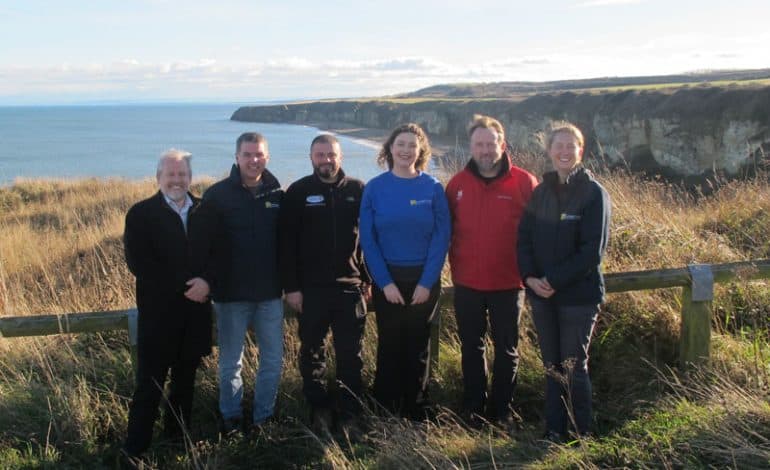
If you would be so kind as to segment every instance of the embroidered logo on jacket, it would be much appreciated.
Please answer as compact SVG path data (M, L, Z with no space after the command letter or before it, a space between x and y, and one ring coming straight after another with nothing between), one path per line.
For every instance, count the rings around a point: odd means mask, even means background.
M500 199L509 200L513 200L513 197L508 195L497 195L497 198Z
M313 204L315 204L320 203L324 201L324 196L322 195L310 195L306 197L306 202Z
M579 215L573 215L565 213L560 214L560 220L565 221L576 221L581 219L582 217Z
M460 201L462 199L463 195L463 190L461 189L457 191L456 197L456 201Z
M280 204L271 202L269 201L265 201L265 208L269 208L267 209L274 208L279 208L280 206Z
M409 201L411 206L425 205L430 205L432 201L430 199L418 200L414 200L414 199Z

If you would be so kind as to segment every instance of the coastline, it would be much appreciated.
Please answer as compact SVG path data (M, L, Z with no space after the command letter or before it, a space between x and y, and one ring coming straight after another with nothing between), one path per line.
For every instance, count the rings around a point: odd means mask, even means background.
M384 129L361 127L357 127L351 124L347 123L324 121L304 123L305 125L317 128L322 131L344 136L369 143L378 149L387 139L391 131L390 129ZM441 137L429 136L433 157L439 159L448 158L454 156L458 147L463 148L460 144L452 139Z

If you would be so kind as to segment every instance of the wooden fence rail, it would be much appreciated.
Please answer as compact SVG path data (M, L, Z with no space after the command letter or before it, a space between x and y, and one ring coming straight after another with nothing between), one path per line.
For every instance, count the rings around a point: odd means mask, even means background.
M692 265L682 268L630 272L610 273L605 275L607 291L611 293L678 287L682 287L682 321L680 337L680 360L682 364L703 362L709 360L713 289L713 284L739 280L770 279L770 259L709 265ZM132 350L136 344L136 309L114 311L9 317L0 317L0 337L13 337L36 336L71 333L98 332L112 330L128 330ZM435 365L438 359L438 344L439 322L435 322L432 329L431 362ZM454 290L450 287L442 290L442 302L446 301Z

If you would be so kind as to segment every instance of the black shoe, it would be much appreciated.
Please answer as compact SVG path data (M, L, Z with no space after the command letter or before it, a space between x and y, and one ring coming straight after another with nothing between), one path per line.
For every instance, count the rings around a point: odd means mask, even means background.
M507 415L507 416L500 418L495 419L493 425L505 433L509 435L513 435L518 431L519 427L519 423L513 415Z
M149 469L150 467L145 465L145 462L141 459L141 454L135 453L124 448L122 448L118 456L118 468L124 470Z
M555 444L559 445L565 442L564 436L554 431L546 431L546 432L541 439L541 441L547 444Z
M229 435L243 431L243 422L242 418L238 417L231 418L223 418L222 425L222 435Z
M312 410L311 415L311 426L313 431L318 434L328 434L332 428L333 424L333 414L331 409L324 407L317 407Z
M338 420L336 430L346 439L353 443L361 442L364 439L366 432L359 419L351 416Z
M479 413L473 412L466 412L461 415L462 420L469 429L474 430L481 430L487 422Z

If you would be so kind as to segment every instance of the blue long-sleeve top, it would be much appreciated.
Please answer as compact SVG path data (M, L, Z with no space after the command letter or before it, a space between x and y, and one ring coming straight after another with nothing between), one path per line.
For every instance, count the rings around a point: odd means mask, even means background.
M383 288L394 281L387 266L424 266L418 284L429 289L438 281L448 249L451 229L448 206L442 185L436 178L421 172L414 178L401 178L388 171L370 180L364 188L360 210L360 242L369 271L378 287Z

